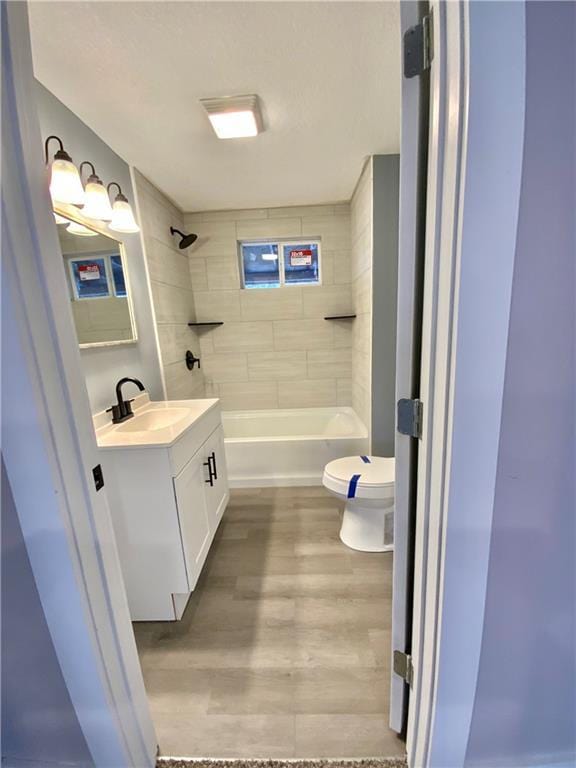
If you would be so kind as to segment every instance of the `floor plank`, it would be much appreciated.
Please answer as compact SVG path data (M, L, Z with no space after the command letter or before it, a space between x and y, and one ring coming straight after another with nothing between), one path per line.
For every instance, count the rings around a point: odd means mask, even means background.
M341 508L321 487L244 489L234 492L195 591L180 622L134 624L144 677L162 753L212 758L354 758L404 755L404 745L387 726L390 654L392 555L353 552L339 541Z

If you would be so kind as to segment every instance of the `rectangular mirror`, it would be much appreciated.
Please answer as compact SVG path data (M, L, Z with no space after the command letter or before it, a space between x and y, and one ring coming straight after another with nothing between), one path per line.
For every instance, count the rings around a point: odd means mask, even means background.
M92 224L71 219L58 213L57 226L64 263L67 284L78 341L81 347L104 346L136 342L136 338L123 243L107 233L97 222Z

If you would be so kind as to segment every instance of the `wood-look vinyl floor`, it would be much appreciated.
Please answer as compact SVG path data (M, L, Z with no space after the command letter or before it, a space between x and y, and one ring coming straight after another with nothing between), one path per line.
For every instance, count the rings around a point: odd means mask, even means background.
M346 548L338 538L342 510L336 499L319 487L235 490L196 588L180 623L139 623L134 626L145 682L162 754L187 756L257 758L366 757L403 755L405 746L387 726L389 697L392 555L360 553Z

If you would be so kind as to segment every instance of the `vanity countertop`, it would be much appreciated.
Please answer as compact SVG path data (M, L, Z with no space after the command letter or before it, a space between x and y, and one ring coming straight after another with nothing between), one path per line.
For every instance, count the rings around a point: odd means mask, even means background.
M134 416L121 424L113 424L108 413L104 411L94 415L93 420L98 446L104 449L118 449L152 447L168 448L172 445L202 417L218 405L219 399L205 399L162 401L150 401L148 394L146 393L134 398L133 405Z

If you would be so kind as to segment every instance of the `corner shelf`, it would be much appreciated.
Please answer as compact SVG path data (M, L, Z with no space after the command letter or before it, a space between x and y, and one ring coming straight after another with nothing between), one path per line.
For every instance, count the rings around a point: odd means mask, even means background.
M223 321L214 321L212 322L196 322L188 323L189 328L190 327L197 327L202 326L206 327L213 326L220 326L224 324Z
M324 319L327 320L348 320L348 319L352 320L356 318L356 314L352 314L350 315L325 316Z

